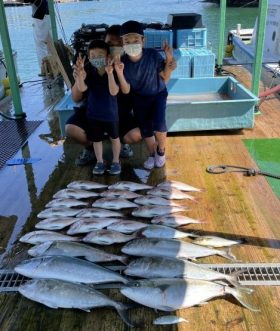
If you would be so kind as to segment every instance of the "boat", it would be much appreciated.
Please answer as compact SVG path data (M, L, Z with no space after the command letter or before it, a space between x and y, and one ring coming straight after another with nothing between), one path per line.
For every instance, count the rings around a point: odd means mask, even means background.
M59 126L58 114L54 111L55 105L65 97L65 86L60 82L46 79L38 84L24 84L20 91L23 109L28 109L28 120L9 120L1 118L0 130L4 121L10 125L0 145L12 148L16 142L20 142L9 165L4 164L0 169L0 244L2 248L0 278L0 311L1 329L17 331L26 330L91 330L121 331L129 329L112 309L100 308L89 312L71 309L52 309L22 297L17 291L19 285L28 280L13 271L14 266L28 257L27 251L31 246L18 241L22 235L33 230L38 221L37 216L57 191L65 188L71 181L88 180L110 185L120 180L131 181L155 186L166 180L180 181L204 190L194 193L195 201L183 200L179 203L189 208L184 215L204 222L190 225L187 230L198 235L218 236L233 240L243 240L243 244L234 246L231 250L238 260L229 263L219 256L208 257L195 261L225 273L245 271L239 276L243 286L255 289L249 298L260 311L253 312L239 305L235 299L219 298L211 301L206 305L179 310L173 313L190 321L193 331L214 329L218 331L227 330L278 330L280 323L279 309L280 295L279 287L280 253L280 192L279 179L265 176L265 174L279 175L280 163L279 157L280 143L280 100L272 96L260 105L261 115L249 114L254 121L253 127L233 130L189 130L182 132L169 132L167 140L167 161L165 167L146 172L142 166L147 155L143 142L132 146L135 157L122 160L122 171L119 177L103 176L97 177L92 175L92 166L77 167L74 161L82 147L62 136ZM128 316L135 322L144 324L139 328L149 331L164 330L170 327L153 325L153 320L164 313L145 307L132 305ZM248 96L251 82L250 73L241 66L224 66L236 77L237 83L230 75L221 79L229 79L228 91L237 90L240 83L240 94ZM192 100L188 94L184 101L203 118L198 109L210 107L214 111L219 108L220 103L225 102L223 93L219 94L220 100L203 100L194 91ZM106 295L124 303L124 298L118 289L106 289ZM12 118L13 106L11 101L1 105L1 111ZM119 254L121 246L104 247L107 252ZM105 158L110 158L110 146L105 142ZM179 99L174 99L173 106L182 104ZM185 327L173 325L171 329L178 330ZM228 116L228 109L223 108L223 116ZM208 76L208 93L212 82ZM237 102L235 108L239 110L242 104ZM90 198L86 202L92 203L94 199ZM133 217L126 211L127 218ZM172 83L180 83L179 78ZM206 83L198 85L205 87Z

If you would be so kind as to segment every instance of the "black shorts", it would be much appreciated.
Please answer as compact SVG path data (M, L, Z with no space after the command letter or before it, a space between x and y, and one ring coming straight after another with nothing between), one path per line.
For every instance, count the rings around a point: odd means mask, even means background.
M86 133L89 140L95 142L99 142L104 140L105 139L105 135L103 134L107 133L110 138L113 139L119 138L119 124L117 121L111 122L89 119L87 119L87 124Z
M119 129L120 137L124 137L129 131L138 127L138 125L132 110L132 98L130 94L121 94L121 92L118 96L118 104L119 124Z
M69 125L74 125L79 127L85 131L87 130L87 123L88 121L86 115L86 106L82 106L80 107L75 107L75 113L70 117L68 119L66 123L66 125L71 124Z

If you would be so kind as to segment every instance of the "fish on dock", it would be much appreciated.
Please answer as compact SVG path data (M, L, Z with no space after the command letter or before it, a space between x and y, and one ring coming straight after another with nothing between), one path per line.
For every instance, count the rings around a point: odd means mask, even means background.
M210 236L206 235L204 236L199 236L199 237L194 239L193 243L203 246L213 247L216 248L223 247L227 247L235 245L244 243L244 240L230 240L225 238L214 236Z
M136 233L131 235L125 234L115 231L114 231L102 229L100 230L93 231L87 234L83 239L84 242L88 243L92 243L100 245L109 245L117 243L124 243L136 238L138 236Z
M179 231L171 227L160 225L152 224L154 225L149 225L140 231L139 232L143 237L148 238L163 238L170 239L175 238L180 239L178 238L194 237L198 237L195 234L187 232Z
M33 244L35 245L40 244L44 242L60 240L58 241L80 241L81 239L77 237L65 235L54 231L39 230L37 231L29 232L20 238L19 241L25 243Z
M28 254L34 257L46 255L49 256L56 256L58 255L63 256L78 257L82 257L91 262L100 262L119 261L124 264L127 264L127 260L128 260L127 256L121 255L115 255L82 243L67 241L54 241L52 242L47 242L34 246L28 250Z
M115 231L127 234L130 234L134 232L144 228L148 226L148 224L142 222L131 220L121 220L119 221L111 224L106 228L109 230Z
M173 188L167 189L169 188L161 188L157 187L148 191L147 194L150 195L161 197L172 200L172 199L177 200L183 200L185 199L194 200L196 199L192 196L177 189Z
M166 215L153 218L150 223L164 225L171 227L175 227L174 228L190 224L198 224L203 223L202 221L198 220L185 216L176 214L175 215L169 214L171 215Z
M57 208L66 207L70 208L73 207L77 207L88 206L88 203L76 199L68 198L61 198L57 199L54 199L47 203L45 207L48 208Z
M100 196L104 197L105 198L119 198L130 199L134 199L140 197L142 197L143 196L135 192L127 190L114 189L110 189L101 193Z
M29 299L43 304L51 308L74 308L83 310L88 312L92 309L100 307L111 307L115 308L123 321L129 326L134 326L128 319L126 313L127 307L123 304L115 301L98 291L87 285L68 282L52 279L32 279L19 286L19 292L25 297Z
M135 199L134 202L140 205L149 206L149 205L168 206L176 206L180 207L180 205L179 204L175 202L161 197L148 195L146 196L142 196L138 198Z
M181 317L174 315L166 315L168 316L163 316L156 318L153 322L154 325L167 325L178 324L183 322L187 322L188 323L189 321Z
M77 209L69 208L63 207L65 208L49 208L45 209L38 214L37 217L40 218L44 219L45 218L64 217L72 217L77 215L81 210L82 209Z
M165 181L157 185L157 187L162 188L166 188L168 189L173 188L177 189L181 191L192 192L201 192L202 190L198 188L192 186L182 182L171 180L167 180L169 181Z
M35 226L36 229L49 230L59 230L64 228L72 224L77 221L77 219L73 217L56 217L52 218L47 218L37 223Z
M116 183L109 186L108 188L111 189L127 190L132 191L143 190L147 190L152 189L152 186L147 185L145 184L137 183L129 181L120 181Z
M53 198L57 199L60 198L66 198L81 199L85 199L87 198L98 197L99 195L100 194L92 191L83 190L79 189L67 188L68 189L63 189L57 192L53 195Z
M126 283L129 281L118 273L91 262L77 258L68 256L41 256L39 257L31 258L23 261L14 268L16 272L29 278L54 279L69 281L76 283L97 284L117 282Z
M86 208L81 210L80 210L76 216L76 217L91 218L95 217L98 218L105 218L116 217L120 217L124 216L121 212L106 210L108 209L92 208Z
M68 229L67 234L70 235L82 233L88 233L94 230L102 229L105 228L110 225L119 221L119 219L115 218L80 218L82 219L77 219L77 221L71 225L72 226Z
M92 207L117 210L128 208L132 208L137 207L139 206L137 204L127 200L123 198L103 198L96 200L92 205Z
M132 215L136 217L148 218L152 218L158 216L162 216L168 214L180 212L188 210L188 208L186 207L180 206L182 207L172 206L141 206L143 207L136 208L136 209L132 211Z
M89 190L100 189L107 188L108 185L107 185L92 181L81 180L77 180L72 182L67 185L67 188L76 189L85 190Z

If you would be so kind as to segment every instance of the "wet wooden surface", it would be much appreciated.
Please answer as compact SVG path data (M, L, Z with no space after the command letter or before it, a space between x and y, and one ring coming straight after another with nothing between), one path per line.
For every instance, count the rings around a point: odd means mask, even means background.
M261 115L255 116L255 129L236 132L212 131L169 136L167 142L167 163L165 168L152 170L150 174L143 170L142 164L146 156L145 147L141 144L133 146L135 157L122 162L123 170L121 176L117 178L107 176L96 178L91 175L91 167L75 167L74 160L81 148L67 140L64 145L51 145L50 141L58 142L59 138L57 123L48 120L49 125L42 125L30 139L28 145L28 151L24 149L22 153L29 153L33 157L41 156L43 160L34 165L5 168L0 171L1 191L0 217L10 217L14 214L18 221L14 228L8 251L4 257L3 266L9 268L27 256L26 252L28 245L19 244L17 238L27 232L32 231L37 220L36 215L59 189L64 188L70 181L78 179L91 179L106 183L112 183L120 179L124 180L141 181L137 175L148 178L148 183L154 185L166 179L175 179L206 190L201 193L195 193L198 203L186 202L192 209L185 215L206 221L204 223L185 227L204 233L219 235L230 238L245 238L248 243L231 248L233 253L242 263L280 262L280 202L263 176L246 177L241 174L231 173L218 175L208 174L205 170L208 165L229 164L255 168L257 167L243 143L243 139L252 138L280 138L280 101L275 97L261 104ZM242 307L231 297L214 299L206 305L174 312L190 322L172 326L152 326L152 320L158 316L166 314L147 308L135 308L130 310L129 317L135 322L144 322L143 327L134 330L251 330L280 330L280 287L256 286L255 291L250 297L252 304L260 309L260 312L252 312ZM88 313L76 310L54 310L24 298L17 293L0 295L0 329L12 331L21 330L30 331L45 330L56 331L129 330L112 308L102 308ZM231 263L220 257L214 256L198 260L203 263ZM105 291L110 297L123 302L129 302L116 290ZM247 85L248 77L245 71L237 69L238 77ZM105 249L119 253L120 246ZM1 221L0 232L5 231L4 225Z

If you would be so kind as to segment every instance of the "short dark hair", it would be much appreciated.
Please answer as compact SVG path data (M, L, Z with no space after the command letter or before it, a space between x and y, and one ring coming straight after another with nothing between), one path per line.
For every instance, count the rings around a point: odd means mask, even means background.
M107 54L109 54L109 47L107 43L105 43L105 41L101 39L96 39L91 41L88 47L88 51L93 50L91 49L95 49L97 48L106 50Z
M140 35L144 36L143 25L143 24L137 21L131 20L130 21L126 21L126 22L122 24L120 33L122 37L123 36L130 33L136 33Z
M108 35L111 35L120 37L121 27L121 25L119 25L115 24L117 25L112 25L106 30L105 37Z

